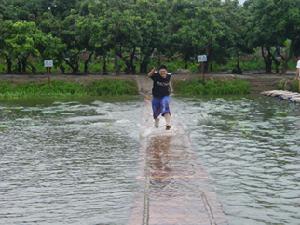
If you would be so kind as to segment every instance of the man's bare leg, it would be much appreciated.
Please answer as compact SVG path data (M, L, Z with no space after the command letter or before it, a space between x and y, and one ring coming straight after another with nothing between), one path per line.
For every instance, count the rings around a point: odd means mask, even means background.
M159 118L156 118L155 121L155 127L158 128L159 126Z
M169 130L171 129L171 114L170 113L166 113L164 116L166 121L166 129Z

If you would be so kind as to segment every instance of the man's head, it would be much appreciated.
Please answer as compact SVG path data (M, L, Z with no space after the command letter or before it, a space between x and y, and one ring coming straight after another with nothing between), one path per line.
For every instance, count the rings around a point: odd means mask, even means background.
M165 77L166 77L168 73L167 68L165 65L161 65L158 70L158 71L160 75L160 76Z

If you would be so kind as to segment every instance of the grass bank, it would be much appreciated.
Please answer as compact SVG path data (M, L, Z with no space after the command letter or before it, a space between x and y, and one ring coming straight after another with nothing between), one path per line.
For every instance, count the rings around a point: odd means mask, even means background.
M4 82L0 82L0 99L5 100L13 99L36 98L53 98L94 97L105 97L132 96L138 94L138 89L135 81L127 80L103 79L85 84L75 82L52 80L49 85L48 82L30 82L22 83Z
M195 79L191 80L181 81L183 80L174 81L173 86L175 93L179 95L188 97L199 96L214 96L235 95L245 95L250 93L250 85L248 81L238 79L228 80L221 80L213 79L204 81L201 79Z
M295 92L299 92L300 88L299 90L299 81L295 79L283 79L279 81L277 85L278 89L283 90L285 90Z

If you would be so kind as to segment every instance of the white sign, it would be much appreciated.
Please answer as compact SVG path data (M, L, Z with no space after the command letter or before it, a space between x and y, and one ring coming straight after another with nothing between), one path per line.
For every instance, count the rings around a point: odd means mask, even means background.
M207 55L198 55L198 62L207 62Z
M44 67L49 68L53 67L53 60L45 60L44 63Z

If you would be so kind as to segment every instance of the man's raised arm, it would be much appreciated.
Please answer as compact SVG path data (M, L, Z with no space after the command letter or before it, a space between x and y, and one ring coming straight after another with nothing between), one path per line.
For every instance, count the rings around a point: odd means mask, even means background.
M154 68L146 75L149 77L153 76L155 74L156 68Z

